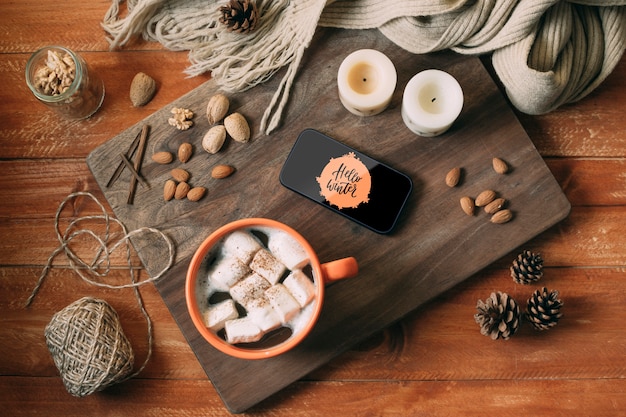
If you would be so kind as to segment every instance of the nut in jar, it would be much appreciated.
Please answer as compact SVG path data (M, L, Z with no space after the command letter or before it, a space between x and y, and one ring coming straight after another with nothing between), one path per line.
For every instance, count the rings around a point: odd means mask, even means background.
M99 109L104 99L105 90L102 80L89 69L84 59L69 49L59 46L47 46L35 52L30 58L26 67L26 82L34 96L41 102L53 109L66 118L75 120L90 117Z

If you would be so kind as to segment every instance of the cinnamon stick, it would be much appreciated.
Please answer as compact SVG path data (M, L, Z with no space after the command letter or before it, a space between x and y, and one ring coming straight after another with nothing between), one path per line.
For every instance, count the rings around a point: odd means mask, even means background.
M123 162L120 162L118 166L109 180L106 185L106 188L108 188L118 179L122 172L125 166ZM127 158L131 158L135 152L137 148L140 139L141 131L140 131L131 143L126 153Z
M149 130L149 126L145 124L142 128L141 135L139 141L137 153L136 152L134 163L134 168L137 173L139 173L141 168L141 164L145 153L146 144L148 136ZM131 176L129 188L129 193L127 203L132 205L134 200L137 184L137 177Z
M120 152L120 156L122 160L122 162L129 170L133 177L135 177L141 184L145 186L150 186L147 182L135 169L132 162L131 162L125 154L121 153Z

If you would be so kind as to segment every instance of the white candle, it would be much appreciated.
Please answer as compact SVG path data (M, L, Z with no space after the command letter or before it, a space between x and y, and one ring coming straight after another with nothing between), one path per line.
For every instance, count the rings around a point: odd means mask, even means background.
M420 72L409 81L404 91L402 105L402 117L405 124L409 129L418 135L426 137L436 136L446 132L460 114L464 102L463 92L457 80L449 74L443 71L430 69Z
M337 81L340 100L346 109L357 116L370 116L382 112L389 104L396 86L397 76L395 67L391 60L381 52L370 49L362 49L352 53L345 58L339 68Z

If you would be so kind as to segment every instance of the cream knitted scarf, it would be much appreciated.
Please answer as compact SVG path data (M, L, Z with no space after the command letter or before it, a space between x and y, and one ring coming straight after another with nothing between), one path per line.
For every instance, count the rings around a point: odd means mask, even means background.
M191 76L209 71L225 91L243 91L267 80L281 68L287 65L287 70L261 121L261 131L268 134L278 127L303 55L310 43L317 26L357 29L377 29L397 45L410 52L419 54L448 49L464 54L474 55L492 53L493 66L513 105L521 111L530 114L541 114L551 111L564 104L577 101L589 94L610 74L620 60L626 46L626 0L300 0L256 0L260 20L255 31L244 36L225 31L218 21L218 8L225 0L127 0L126 11L119 10L122 0L112 0L112 4L102 22L113 48L121 47L138 34L148 40L159 42L170 50L188 50L191 64L186 71Z

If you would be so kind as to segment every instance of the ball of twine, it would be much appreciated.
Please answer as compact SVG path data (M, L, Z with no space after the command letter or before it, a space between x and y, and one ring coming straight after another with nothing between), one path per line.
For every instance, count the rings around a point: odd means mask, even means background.
M45 337L48 348L68 392L76 397L82 397L124 380L133 369L134 357L132 348L122 329L117 312L104 300L85 297L76 301L54 315L45 329Z
M105 208L95 196L88 192L77 192L69 195L61 202L55 216L55 228L60 245L52 252L34 288L26 302L26 308L32 303L52 266L53 259L60 253L65 253L71 269L87 283L100 287L114 289L133 288L141 313L147 322L148 351L142 365L132 375L134 356L131 345L123 332L117 313L106 301L85 297L71 304L54 315L44 331L48 348L68 392L73 395L81 397L138 375L146 366L152 355L152 322L144 306L138 287L157 280L174 264L174 244L164 233L156 229L145 227L128 232L120 221L107 215ZM167 264L157 275L142 281L136 280L130 257L130 241L132 237L148 233L153 234L164 241L168 249ZM65 231L60 231L60 218L65 205L81 197L91 198L102 211L102 215L73 217ZM125 250L131 283L120 285L112 285L96 280L107 276L111 269L111 254L117 250ZM91 262L82 259L69 247L73 239L87 235L97 242L99 247ZM90 229L79 227L80 222L89 221L104 221L104 236L100 236ZM110 231L112 224L116 224L123 230L123 237L113 241Z

